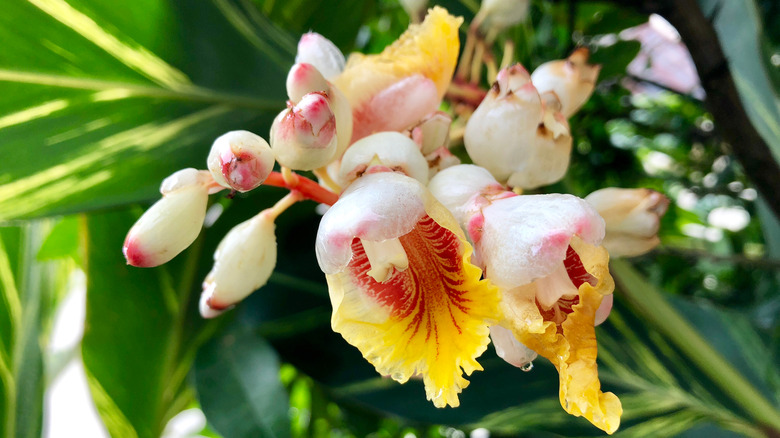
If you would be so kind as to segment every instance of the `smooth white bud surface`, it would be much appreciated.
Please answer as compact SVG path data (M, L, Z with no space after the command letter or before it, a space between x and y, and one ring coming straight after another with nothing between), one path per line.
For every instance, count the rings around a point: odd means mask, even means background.
M250 191L262 184L273 169L275 161L273 153L267 142L260 137L248 131L231 131L219 137L214 141L207 160L208 167L215 181L222 186L242 192Z
M501 29L515 25L525 19L529 6L529 0L483 0L480 6L479 14L484 18L484 26L495 27Z
M605 188L592 193L585 198L605 220L606 226L606 236L603 244L612 256L619 256L630 257L640 255L650 251L660 243L657 235L660 225L660 220L667 210L669 203L668 198L659 192L648 189L637 189Z
M153 267L168 262L185 249L196 239L202 227L205 218L209 189L209 183L213 182L208 172L191 169L183 169L166 178L161 186L162 197L143 214L128 232L123 247L123 252L128 264L139 267Z
M415 142L398 132L381 132L369 136L357 141L345 152L340 166L338 183L345 187L369 170L372 166L376 168L383 168L388 171L399 171L425 184L428 182L428 164Z
M262 212L256 216L234 227L223 239L214 254L214 265L203 285L203 295L201 307L202 316L208 318L242 300L268 281L276 265L277 248L275 234L275 225L272 218Z
M330 80L337 76L343 71L346 61L343 54L331 41L319 34L314 32L310 32L303 35L298 43L296 56L295 60L296 64L306 63L312 65L323 75L325 79Z

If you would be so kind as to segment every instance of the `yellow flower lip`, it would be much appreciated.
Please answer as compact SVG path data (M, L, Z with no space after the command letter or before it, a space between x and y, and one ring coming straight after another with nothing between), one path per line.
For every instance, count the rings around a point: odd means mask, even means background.
M482 369L475 359L486 350L489 340L489 325L498 319L498 291L481 278L482 271L469 262L472 250L451 214L415 179L396 173L365 174L354 182L323 218L318 236L318 256L327 278L333 310L332 327L361 352L380 374L389 376L402 383L418 373L422 377L428 398L438 407L459 405L458 395L469 383L463 376ZM335 260L343 260L343 245L348 239L348 254L345 265ZM422 211L399 208L400 203L421 206Z

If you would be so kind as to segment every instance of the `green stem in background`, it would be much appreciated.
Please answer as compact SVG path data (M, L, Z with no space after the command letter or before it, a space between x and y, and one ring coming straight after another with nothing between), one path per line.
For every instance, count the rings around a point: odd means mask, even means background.
M641 315L659 331L671 340L677 347L730 397L745 409L753 418L764 426L770 436L780 435L780 412L764 397L721 355L672 307L658 290L647 282L626 260L611 260L611 270L623 295Z

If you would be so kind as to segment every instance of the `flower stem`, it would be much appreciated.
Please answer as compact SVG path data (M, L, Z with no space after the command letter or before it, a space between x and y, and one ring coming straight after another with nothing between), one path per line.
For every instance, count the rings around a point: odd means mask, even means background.
M278 216L285 211L290 207L296 203L304 199L304 195L300 191L296 190L293 190L281 199L272 207L262 211L261 214L275 221Z
M339 199L337 194L323 187L311 180L295 173L290 173L286 179L281 173L274 171L269 176L264 183L266 185L285 188L298 191L305 199L309 199L323 204L332 205Z
M625 260L611 260L611 269L622 293L639 313L659 331L667 337L694 363L730 397L739 404L757 421L774 433L780 432L780 412L760 393L719 353L674 309L657 289L652 286Z

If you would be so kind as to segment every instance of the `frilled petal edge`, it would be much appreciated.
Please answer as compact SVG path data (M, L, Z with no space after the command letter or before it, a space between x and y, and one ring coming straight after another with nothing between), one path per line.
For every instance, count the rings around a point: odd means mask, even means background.
M563 408L572 415L583 416L596 426L610 434L619 427L622 406L617 396L610 392L605 393L601 391L596 361L597 351L594 323L595 314L604 296L613 292L614 283L608 269L608 253L604 248L587 244L575 236L570 244L579 257L585 270L593 277L593 281L583 281L578 287L578 299L569 300L570 312L562 323L558 324L544 317L536 302L536 282L505 292L502 303L505 319L501 324L513 331L518 340L552 362L559 372L560 382L559 396Z

